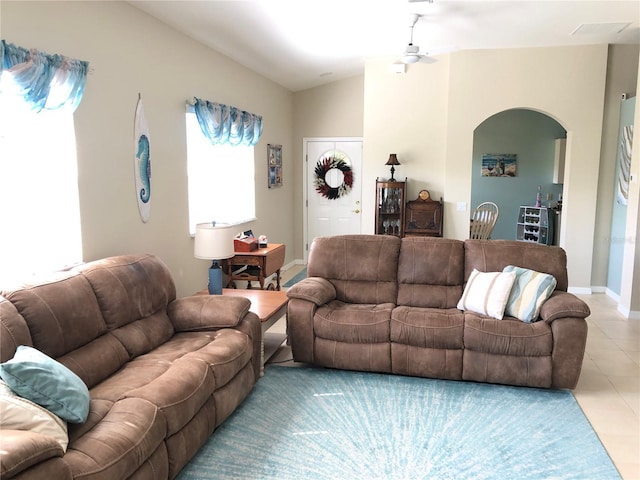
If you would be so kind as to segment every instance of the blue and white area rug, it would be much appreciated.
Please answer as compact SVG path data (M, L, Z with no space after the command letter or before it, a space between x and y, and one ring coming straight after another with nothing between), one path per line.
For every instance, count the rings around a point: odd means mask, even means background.
M302 270L283 285L285 287L290 287L307 277L307 271L306 267Z
M308 368L269 366L249 397L217 431L179 475L178 479L342 479L475 479L597 479L609 480L621 478L599 440L570 392L416 378L379 374Z

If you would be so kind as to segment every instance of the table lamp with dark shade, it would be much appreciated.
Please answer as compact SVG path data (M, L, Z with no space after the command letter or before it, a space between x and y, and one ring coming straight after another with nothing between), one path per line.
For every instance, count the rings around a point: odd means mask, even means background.
M213 222L196 224L196 229L194 247L194 255L196 258L212 260L212 264L209 270L209 279L208 290L210 294L222 294L223 279L222 270L219 264L219 260L227 259L234 256L234 236L231 225Z
M399 165L401 165L400 164L395 153L389 154L389 158L385 165L390 165L391 167L391 177L389 181L393 182L394 180L395 182L394 175L395 170L394 166Z

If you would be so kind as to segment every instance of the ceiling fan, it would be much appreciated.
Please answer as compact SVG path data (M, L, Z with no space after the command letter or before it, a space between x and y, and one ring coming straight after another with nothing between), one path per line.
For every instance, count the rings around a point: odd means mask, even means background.
M419 46L413 44L413 36L414 28L421 16L417 14L412 14L410 18L410 40L405 50L398 60L399 63L406 64L413 64L418 62L429 63L434 63L436 59L429 56L427 52L421 54L419 51Z

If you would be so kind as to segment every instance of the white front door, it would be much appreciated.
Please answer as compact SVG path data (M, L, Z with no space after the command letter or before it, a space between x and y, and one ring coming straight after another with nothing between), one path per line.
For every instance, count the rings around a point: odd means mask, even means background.
M309 246L315 237L324 236L361 233L362 155L363 142L361 138L316 138L304 140L303 151L306 161L305 204L305 242L304 257L306 262Z

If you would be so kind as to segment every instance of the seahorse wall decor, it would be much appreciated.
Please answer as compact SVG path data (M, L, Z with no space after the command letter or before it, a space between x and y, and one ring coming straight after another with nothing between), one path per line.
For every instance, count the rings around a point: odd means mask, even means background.
M151 165L149 159L149 141L147 135L141 135L138 140L138 150L136 156L139 163L139 174L140 174L143 186L139 192L140 200L145 203L149 202L151 193L150 191L150 187Z
M139 94L135 112L134 129L134 162L135 182L136 196L139 212L142 220L145 224L149 219L150 215L151 185L151 174L150 141L149 132L140 94Z

